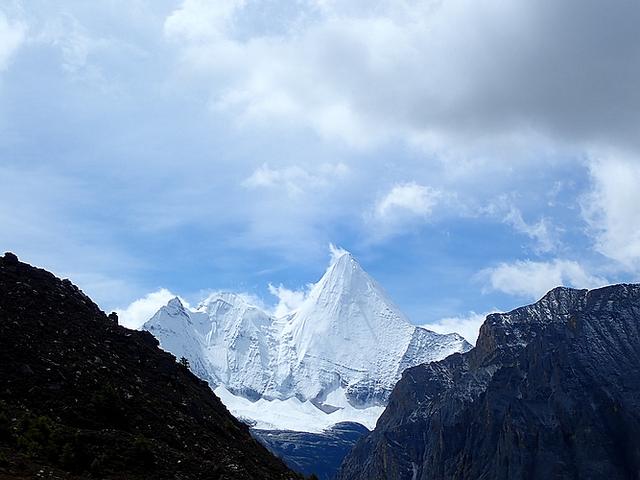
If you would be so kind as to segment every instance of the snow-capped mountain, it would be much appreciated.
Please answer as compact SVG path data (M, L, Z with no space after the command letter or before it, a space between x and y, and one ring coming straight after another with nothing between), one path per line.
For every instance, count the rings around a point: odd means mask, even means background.
M231 411L266 428L272 427L298 429L302 414L303 431L319 430L341 421L356 421L372 428L387 401L388 396L404 369L426 362L442 359L452 353L465 351L472 347L458 334L441 335L411 324L380 287L347 251L336 256L324 275L311 289L301 305L284 317L274 318L239 295L228 293L213 294L194 309L187 309L177 297L160 309L143 327L158 338L162 347L179 357L187 357L194 373L210 382Z
M223 385L232 392L252 400L262 396L271 377L271 352L274 347L272 329L273 318L260 309L247 303L243 297L232 293L217 293L202 301L195 310L187 309L178 298L174 298L158 311L143 327L155 335L160 341L163 348L179 357L183 356L188 359L193 372L213 385Z
M458 335L440 335L411 324L389 298L380 286L362 268L352 255L345 252L337 258L317 284L311 290L306 300L284 325L282 338L287 341L280 344L287 350L280 353L287 362L281 362L276 381L281 386L291 377L291 393L326 404L328 396L337 389L343 388L350 404L358 405L385 404L388 395L406 367L438 359L465 348L466 342Z

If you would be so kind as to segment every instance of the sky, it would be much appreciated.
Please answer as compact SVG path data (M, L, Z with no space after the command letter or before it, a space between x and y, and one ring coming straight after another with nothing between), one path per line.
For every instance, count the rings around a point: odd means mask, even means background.
M503 0L119 0L87 1L0 0L0 249L73 280L105 310L118 309L131 327L175 294L195 303L211 290L244 292L273 311L294 305L328 265L331 243L350 251L414 323L474 337L485 314L530 303L558 284L586 289L640 278L640 3L628 0L525 0L518 2Z

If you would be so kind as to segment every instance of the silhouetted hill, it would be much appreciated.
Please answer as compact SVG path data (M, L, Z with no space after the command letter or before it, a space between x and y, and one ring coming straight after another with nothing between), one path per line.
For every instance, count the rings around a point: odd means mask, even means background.
M0 259L0 478L41 478L214 479L289 479L298 477L249 435L248 428L231 416L209 387L176 361L174 357L158 348L158 343L149 332L129 330L118 325L114 316L108 316L68 280L60 280L50 273L19 262L14 255L8 253Z

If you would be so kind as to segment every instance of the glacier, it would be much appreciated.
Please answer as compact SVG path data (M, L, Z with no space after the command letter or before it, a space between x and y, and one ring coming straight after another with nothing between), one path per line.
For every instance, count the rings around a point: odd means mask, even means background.
M472 346L458 334L439 334L412 324L382 289L349 252L341 251L333 260L320 280L312 286L301 305L284 316L275 317L250 302L245 296L227 292L213 293L192 309L175 297L142 326L158 339L162 348L179 357L188 358L192 372L208 382L232 413L256 428L318 432L340 422L358 422L372 429L383 410L391 391L405 369L419 364L442 359L453 353L468 351Z

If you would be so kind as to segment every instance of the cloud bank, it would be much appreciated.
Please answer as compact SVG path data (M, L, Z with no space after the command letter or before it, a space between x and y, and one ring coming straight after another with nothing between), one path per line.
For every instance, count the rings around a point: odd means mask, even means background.
M440 145L465 138L466 143L534 132L563 141L600 141L638 146L635 127L640 119L640 100L635 92L640 79L640 44L634 40L640 17L640 6L636 2L618 1L604 3L590 0L523 2L452 0L446 2L386 0L365 3L355 0L336 2L309 0L288 4L233 1L220 4L196 0L187 0L165 20L164 34L182 50L184 68L209 77L214 106L258 122L274 118L288 125L306 125L323 137L338 138L354 146L370 145L391 137ZM278 20L268 27L260 17L265 11Z

